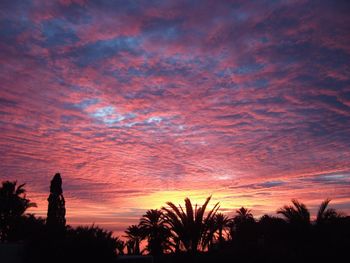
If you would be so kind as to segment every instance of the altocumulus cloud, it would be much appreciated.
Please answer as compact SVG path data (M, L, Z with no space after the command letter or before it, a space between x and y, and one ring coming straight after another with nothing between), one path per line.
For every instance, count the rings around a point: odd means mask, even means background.
M345 1L257 1L253 3L242 1L79 1L29 1L1 1L0 16L0 78L2 84L0 90L0 179L9 179L27 182L30 192L38 197L40 213L44 213L47 189L51 177L58 169L63 175L71 211L81 214L71 214L69 220L76 223L93 207L98 210L98 222L102 222L116 210L118 216L148 208L143 202L136 205L135 198L164 190L216 193L223 198L225 209L238 206L238 201L256 202L258 211L268 211L292 198L301 198L314 205L323 197L338 198L337 206L349 211L350 130L349 27L350 4ZM100 197L106 201L104 207L96 208L95 202ZM84 199L87 209L83 209L80 199Z

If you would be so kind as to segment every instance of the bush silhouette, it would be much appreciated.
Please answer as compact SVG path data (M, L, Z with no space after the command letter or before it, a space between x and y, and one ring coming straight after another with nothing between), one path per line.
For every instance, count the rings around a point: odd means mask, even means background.
M68 260L72 262L112 262L116 259L117 239L112 236L112 232L105 230L97 226L91 225L93 226L80 226L76 228L71 228L67 230L66 238L64 246L64 263Z
M18 234L14 234L18 225L22 219L22 217L27 209L31 207L35 207L37 204L30 202L30 200L26 198L26 191L24 188L25 184L17 186L17 182L3 181L0 190L0 242L13 241L17 241L18 237Z

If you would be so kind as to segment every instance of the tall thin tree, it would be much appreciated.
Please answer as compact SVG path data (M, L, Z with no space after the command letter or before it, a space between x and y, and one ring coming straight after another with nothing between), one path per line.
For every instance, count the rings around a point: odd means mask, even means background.
M50 194L48 200L47 225L48 226L54 228L64 228L66 223L65 215L66 213L65 204L65 200L63 196L62 183L62 179L60 174L56 173L51 182L50 189Z

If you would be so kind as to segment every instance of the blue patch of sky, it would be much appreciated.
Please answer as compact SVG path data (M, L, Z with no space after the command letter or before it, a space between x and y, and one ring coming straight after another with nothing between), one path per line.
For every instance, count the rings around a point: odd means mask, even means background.
M257 72L264 68L264 66L263 64L259 64L253 63L254 64L249 64L237 67L238 68L234 69L234 73L239 74L249 74Z
M183 62L172 60L166 59L161 61L154 65L150 65L146 63L137 68L133 67L129 67L128 69L124 70L117 69L112 71L107 71L106 74L110 75L127 84L133 77L138 77L161 76L171 76L175 75L186 76L192 72L193 68L191 65L187 64L187 61L181 61Z
M139 126L149 125L153 126L154 125L158 125L163 122L168 121L169 121L168 119L158 116L152 116L144 120L140 121L126 123L124 126L128 127Z
M251 102L255 102L255 103L264 105L267 104L279 104L281 105L287 102L285 98L276 96L272 97L267 97L259 99L255 100L257 101L253 101Z
M251 81L244 82L244 83L240 85L245 88L247 87L252 88L265 88L267 87L269 83L268 80L261 78L263 79L258 79Z
M317 95L313 96L307 95L309 96L305 96L305 100L312 102L316 102L317 101L322 102L330 106L331 107L325 107L322 109L327 110L331 110L335 109L342 110L346 112L349 111L350 107L345 104L342 103L336 96L324 95Z
M137 15L141 15L145 5L149 6L156 5L158 8L164 1L160 0L134 1L121 1L117 0L113 1L109 0L92 0L87 3L87 5L91 8L96 8L105 12L112 12L116 15L120 14Z
M183 20L178 18L174 19L154 18L150 20L145 22L143 28L143 37L148 38L146 37L150 37L152 38L157 37L158 39L167 40L174 40L181 36L182 32L181 25L183 22Z
M254 81L253 80L252 86L260 88L264 88L268 86L269 82L267 79L258 79Z
M87 95L87 96L90 95L98 96L101 95L102 92L100 90L93 88L89 86L71 85L63 80L62 82L58 82L65 87L66 87L75 92L78 92Z
M160 123L163 119L161 117L155 116L153 116L147 119L147 123Z
M148 97L153 96L159 97L163 95L166 90L166 87L160 86L156 86L158 87L147 87L144 89L134 92L125 93L124 98L129 99L143 99Z
M281 181L269 181L259 184L260 187L267 188L275 187L280 186L285 184L287 182Z
M108 40L100 40L93 43L86 44L85 46L78 48L73 51L71 55L75 58L76 63L80 66L85 66L116 55L122 52L127 52L135 55L140 54L141 50L139 48L140 43L140 39L136 37L126 37L118 37Z
M9 100L5 98L1 98L0 96L0 106L7 106L12 107L17 105L17 102L12 100Z
M73 110L84 110L90 106L97 104L100 102L100 99L96 98L93 98L89 99L85 99L79 102L80 103L75 103L67 102L63 103L63 107L64 109Z
M248 13L241 10L234 10L232 13L232 17L236 20L240 22L244 22L245 21L249 18L249 14Z
M70 123L72 122L79 121L83 120L83 118L79 116L69 115L62 115L60 118L62 123Z
M45 38L44 45L49 47L53 47L63 45L71 44L75 43L80 40L79 39L74 31L65 20L54 18L56 19L47 20L42 23L42 32Z
M344 50L326 47L319 44L308 42L301 42L297 40L291 40L281 42L277 45L273 47L273 51L284 61L289 60L300 60L308 62L308 69L309 73L312 68L317 72L320 65L333 69L338 69L348 65L348 61L350 60L350 55L344 51Z
M95 111L92 115L95 117L99 118L103 118L111 115L115 113L115 108L112 106L105 106L107 107L100 108Z
M92 18L90 14L87 10L85 5L81 5L73 2L69 4L71 5L65 6L61 5L60 7L62 11L62 15L64 19L71 23L75 25L87 24L92 22Z
M269 41L268 37L264 36L265 37L262 37L259 39L261 43L268 43Z
M31 25L30 22L23 18L22 19L18 19L15 21L8 19L4 19L0 20L0 29L1 27L0 34L0 38L1 42L4 42L8 44L12 44L13 45L17 36L30 28Z
M100 102L101 100L98 98L93 98L89 99L85 99L79 103L75 105L79 108L83 109L83 110L89 107L90 106L94 105Z
M236 67L237 68L227 68L223 70L219 71L218 71L214 74L217 74L215 75L222 78L231 76L236 74L240 75L256 73L264 68L264 65L262 64L258 64L254 63L252 64L248 64Z
M107 125L111 125L120 123L120 122L132 119L134 119L137 115L133 113L129 113L123 114L118 113L115 107L113 106L107 106L98 109L90 115L93 117L101 121Z
M103 123L109 127L118 128L127 127L125 128L130 128L134 126L157 126L161 123L165 122L169 124L169 121L171 121L171 118L163 118L165 117L155 115L141 120L133 120L138 116L135 112L126 113L122 113L118 112L114 106L107 106L99 108L92 113L90 113L90 116Z
M302 178L301 181L309 181L315 183L337 184L344 185L350 185L350 176L349 172L346 172L342 173L334 173L317 175L313 177L309 178Z

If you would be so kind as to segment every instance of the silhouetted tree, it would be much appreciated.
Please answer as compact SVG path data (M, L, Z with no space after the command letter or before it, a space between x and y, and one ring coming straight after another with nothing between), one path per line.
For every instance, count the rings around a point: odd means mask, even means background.
M283 242L288 238L287 234L287 223L281 218L273 216L265 215L264 215L260 218L259 223L260 234L263 242L265 246L266 245L272 245L270 244L277 245L281 245L281 242Z
M220 249L222 247L225 240L223 236L224 231L229 227L230 219L225 215L221 213L217 213L214 218L215 230L218 231L218 241Z
M297 199L292 199L292 205L286 205L281 208L277 211L278 214L282 214L288 224L288 245L290 252L290 258L294 261L299 261L309 259L311 253L312 237L312 228L310 218L310 213L305 204L301 203Z
M62 254L63 258L62 262L114 262L116 256L116 252L118 239L112 236L112 232L103 229L97 226L91 225L93 226L80 226L76 228L69 228L66 235L63 253Z
M139 225L131 225L125 232L129 241L125 242L112 236L112 232L94 226L73 228L66 226L65 217L65 205L62 189L62 179L57 173L51 181L47 222L40 218L36 218L33 214L24 214L27 209L36 205L26 198L24 185L17 186L16 182L3 181L0 190L0 242L20 241L23 246L24 262L32 263L49 262L53 263L70 262L115 262L117 254L123 255L126 246L129 254L135 254L140 255L140 242L147 238L148 244L146 248L152 255L158 255L165 251L169 252L170 241L177 252L185 251L193 253L176 253L162 255L154 258L163 262L228 262L234 258L237 262L243 261L250 262L315 262L319 261L338 262L348 256L348 245L350 241L350 217L344 215L329 207L330 200L326 199L319 207L315 224L311 224L309 211L305 205L293 199L292 204L284 206L277 211L283 218L265 215L256 222L250 210L243 207L237 210L235 216L231 219L218 212L219 202L209 211L205 213L206 209L211 197L208 197L203 205L193 207L189 198L185 198L185 207L177 206L170 202L160 210L149 210L141 217ZM224 232L230 226L232 241L225 242ZM216 238L219 244L219 250L210 250ZM53 235L58 228L64 235ZM204 253L195 253L200 249Z
M136 225L130 225L125 232L128 240L126 245L128 250L128 254L138 255L141 254L140 249L140 243L142 240L144 236L142 232L142 230L140 226Z
M152 255L159 255L163 253L163 251L169 248L169 243L170 231L165 223L162 211L155 209L151 209L146 212L142 217L140 221L140 226L143 234L146 239L147 237L148 244L146 248Z
M125 242L118 237L116 239L116 246L117 254L120 255L124 255L124 250L126 246Z
M26 198L26 191L24 188L25 184L17 186L17 182L3 181L0 190L0 242L10 241L16 238L11 238L11 232L15 231L15 227L19 224L19 221L23 215L26 210L31 207L36 207L35 203L30 202L30 200Z
M326 223L340 217L341 216L336 210L332 208L328 208L328 206L331 200L329 199L325 199L321 204L318 211L316 221L317 224L321 224Z
M236 215L234 216L234 220L236 224L238 224L250 221L254 221L254 219L253 215L250 210L243 207L239 208L241 209L236 210Z
M232 218L233 223L233 227L231 230L231 235L233 239L237 241L240 245L245 246L252 245L256 240L257 232L256 223L252 213L250 209L247 209L243 207L239 208L241 209L236 210L236 215Z
M281 208L277 211L278 214L282 214L289 223L309 225L310 223L310 213L305 204L301 203L297 200L296 199L292 199L293 206L290 206L286 205Z
M45 232L46 227L45 225L45 221L42 217L37 217L36 218L34 214L26 214L21 217L12 233L13 236L15 240L24 240L26 241L35 239L39 236L42 237Z
M24 258L24 262L28 263L32 263L48 262L48 258L46 255L50 252L47 248L47 229L45 221L43 218L34 216L33 214L27 214L21 218L20 223L16 228L16 234L20 237L19 239L24 241L25 249L23 254Z
M236 210L236 214L231 220L231 222L229 222L230 231L230 235L232 239L233 237L237 231L242 225L253 222L255 221L253 216L250 210L243 207L240 207L242 208Z
M48 203L47 222L48 227L59 229L60 228L64 228L66 223L65 215L66 213L65 204L65 200L63 196L61 175L58 173L56 173L51 182L50 189L50 194L48 199Z
M215 204L215 205L208 213L206 217L204 217L205 211L208 204L211 198L211 196L206 199L204 204L200 207L195 206L194 210L189 198L185 198L185 212L180 204L178 207L171 202L166 202L169 208L163 207L164 215L174 237L174 240L177 248L175 249L179 251L181 244L186 251L197 252L200 244L203 250L207 246L211 239L208 235L211 223L219 207L219 203Z

